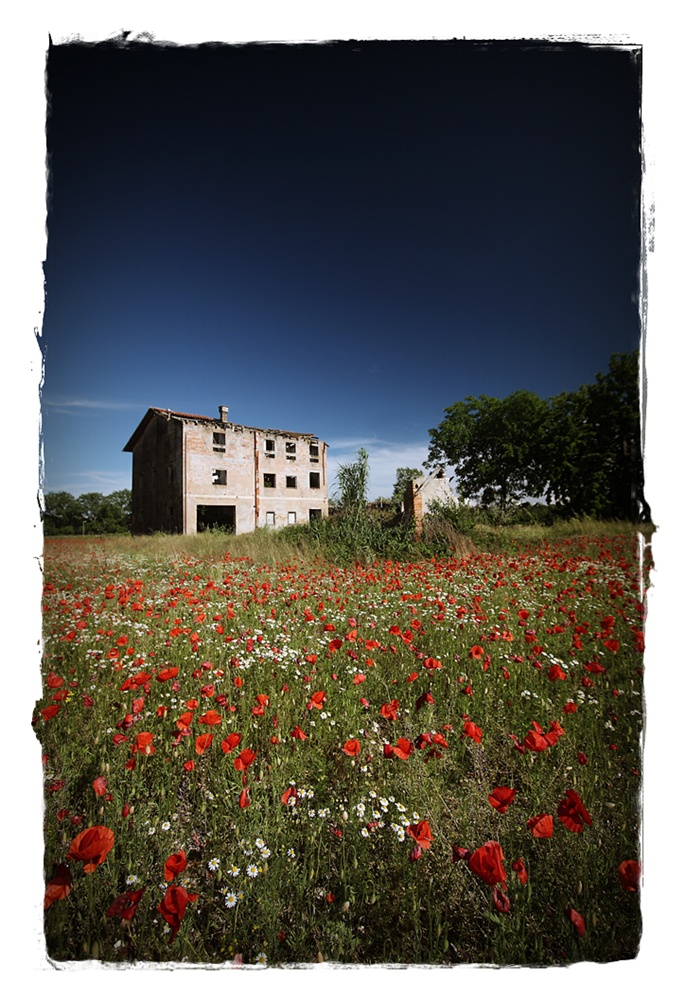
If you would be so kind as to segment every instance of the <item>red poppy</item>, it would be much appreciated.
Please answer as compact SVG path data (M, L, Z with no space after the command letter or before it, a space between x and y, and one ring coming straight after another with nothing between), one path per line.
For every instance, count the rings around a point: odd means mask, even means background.
M577 932L580 937L584 937L585 933L585 923L584 919L580 913L574 909L569 907L566 912L571 922L576 929Z
M566 798L562 800L558 807L557 813L560 820L570 831L578 833L582 832L584 828L584 824L591 826L593 821L584 806L579 795L571 789L566 791Z
M249 748L245 748L234 760L234 766L237 771L245 770L252 764L256 756L256 752Z
M602 674L606 672L606 668L599 663L595 661L591 661L584 665L584 669L589 672L595 674Z
M391 702L383 704L380 709L380 714L385 718L391 721L396 721L399 707L398 699L392 699Z
M222 720L222 716L215 709L211 709L200 717L198 721L202 724L209 725L211 726L220 724Z
M407 826L406 831L416 842L419 847L423 849L430 849L433 837L429 824L427 820L422 820L417 823Z
M299 798L296 786L291 783L281 797L281 802L285 805L297 805Z
M528 874L524 864L522 858L518 858L512 865L512 870L516 872L522 885L526 884L528 880Z
M541 838L550 838L553 834L553 819L552 815L546 814L539 814L527 820L527 825L534 837Z
M46 722L55 717L58 713L60 709L60 705L50 705L45 708L41 709L41 714L43 718Z
M498 885L493 886L492 895L494 904L497 910L502 913L508 913L511 908L511 904L509 898L503 890Z
M114 832L106 826L99 825L88 828L80 833L73 839L67 856L68 860L84 861L84 872L91 873L104 861L107 855L112 849L114 845Z
M150 732L142 732L136 735L134 751L146 755L152 755L154 752L154 747L151 745L154 738L154 734Z
M470 869L487 884L492 885L499 883L504 885L506 881L506 873L503 866L503 852L500 844L495 841L489 841L470 855L469 862Z
M638 891L640 886L641 868L640 863L634 860L626 860L621 863L618 868L618 872L621 885L625 889L632 892Z
M469 658L474 659L481 660L485 653L483 646L475 645L471 647L469 654Z
M298 739L303 741L307 739L307 736L299 726L295 726L295 728L289 733L293 738Z
M432 657L429 657L423 660L423 667L431 673L437 669L441 669L442 665L441 661Z
M457 845L452 845L452 861L455 863L459 861L469 860L472 853L469 849L461 847Z
M313 709L322 710L326 698L325 691L318 691L313 693L307 705L307 709Z
M200 735L196 738L195 745L196 752L199 756L210 747L213 740L213 734L209 733Z
M361 746L359 740L355 739L348 739L342 747L344 753L351 757L359 755L361 751Z
M366 679L366 675L359 673L354 676L353 680L353 684L356 685L363 683Z
M100 776L93 781L92 786L97 797L104 796L107 792L107 781L104 777Z
M50 672L47 677L46 683L49 688L56 689L60 688L64 684L64 680L58 676L53 672Z
M402 737L397 740L397 745L391 748L394 755L400 759L405 760L413 753L414 747L411 741L407 737Z
M140 697L133 700L132 705L132 714L136 715L140 714L144 706L145 701L144 697Z
M68 866L64 864L58 864L53 875L46 885L44 900L44 911L57 900L65 898L69 895L72 885L72 880L70 870Z
M221 746L224 753L230 753L240 742L243 734L235 733L231 733L222 741Z
M249 807L251 803L249 795L249 788L244 788L241 792L238 801L239 806L241 809Z
M558 664L553 664L547 672L547 676L550 681L565 680L568 675L562 670Z
M179 669L178 667L169 667L160 671L157 675L157 680L161 682L175 678L178 675Z
M170 886L166 891L164 899L158 906L158 910L171 929L170 942L172 942L178 931L188 903L193 902L198 898L196 894L190 894L181 886Z
M191 760L187 761L183 764L184 769L189 772L195 769L196 766L195 761Z
M185 870L187 865L186 852L183 850L169 856L165 862L164 873L166 881L171 881Z
M577 756L578 762L582 765L586 765L588 762L588 757L584 752L580 751Z
M145 887L139 890L125 892L116 898L107 910L107 917L120 917L122 920L131 921L135 915L136 910L141 898L145 891Z
M504 815L509 807L513 802L516 794L516 789L505 786L498 786L488 795L488 800L495 810Z
M470 720L465 723L463 730L465 735L472 738L476 743L480 744L482 741L482 730L471 721Z

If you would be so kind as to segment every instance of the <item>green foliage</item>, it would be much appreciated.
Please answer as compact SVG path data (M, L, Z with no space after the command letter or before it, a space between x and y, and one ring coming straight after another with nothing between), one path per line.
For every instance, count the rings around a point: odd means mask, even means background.
M407 486L412 480L423 476L422 471L415 468L405 467L401 467L396 469L396 478L392 495L392 502L398 505L403 502L405 491Z
M499 518L526 497L545 497L560 516L649 521L649 508L645 502L640 427L638 353L612 355L607 374L597 374L595 383L544 401L531 392L520 390L502 400L484 396L470 397L447 408L445 418L438 428L430 430L429 466L447 463L455 467L461 498L499 509Z
M447 416L439 427L429 431L431 437L428 464L434 466L446 462L454 467L458 478L460 497L464 500L479 500L484 504L496 504L502 511L525 497L538 495L547 481L541 464L539 444L545 421L546 406L535 394L526 390L519 390L502 400L481 395L477 398L470 396L446 409Z
M128 533L130 531L132 511L131 507L132 495L130 490L118 490L104 497L101 493L91 492L75 497L66 491L45 493L44 500L43 526L45 535L102 534Z

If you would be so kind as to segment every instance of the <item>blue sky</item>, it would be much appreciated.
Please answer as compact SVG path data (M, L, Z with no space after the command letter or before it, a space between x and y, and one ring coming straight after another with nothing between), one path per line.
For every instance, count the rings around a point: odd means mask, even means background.
M440 423L446 407L468 395L504 396L522 387L547 397L592 381L614 353L639 346L640 73L629 46L480 44L425 41L198 47L148 46L139 52L85 45L56 45L47 60L49 195L43 390L44 490L105 492L130 486L131 460L121 449L150 405L215 416L223 403L236 423L313 433L328 442L331 476L363 446L370 455L370 498L391 494L397 467L422 466L431 429Z

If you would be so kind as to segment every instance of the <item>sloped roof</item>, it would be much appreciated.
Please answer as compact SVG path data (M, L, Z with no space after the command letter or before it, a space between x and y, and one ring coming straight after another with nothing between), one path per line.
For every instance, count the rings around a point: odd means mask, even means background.
M200 422L214 425L220 428L229 427L236 430L258 431L262 433L272 433L279 436L309 439L315 441L319 440L314 434L295 432L270 428L257 428L230 422L222 422L221 418L187 413L163 408L152 407L147 410L145 415L122 450L126 452L132 452L137 442L153 418L159 416L168 420L173 419L190 422Z

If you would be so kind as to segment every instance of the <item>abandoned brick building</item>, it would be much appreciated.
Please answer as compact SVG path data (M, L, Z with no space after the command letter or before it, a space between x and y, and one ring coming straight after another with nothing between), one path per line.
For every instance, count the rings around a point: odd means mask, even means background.
M156 531L190 534L212 528L220 528L236 534L250 532L259 527L278 527L328 517L326 444L310 434L249 427L228 422L228 407L221 406L219 419L155 408L148 410L122 451L133 453L132 485L133 533L138 534Z

